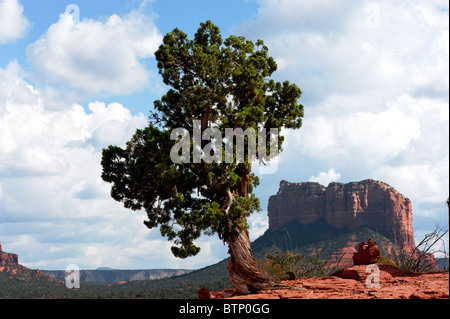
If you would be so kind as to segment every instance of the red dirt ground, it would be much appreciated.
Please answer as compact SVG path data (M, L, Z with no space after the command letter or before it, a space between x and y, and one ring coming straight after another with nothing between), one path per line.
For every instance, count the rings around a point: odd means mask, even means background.
M233 295L233 290L220 291L211 293L211 298L252 299L449 299L449 272L439 272L415 273L403 271L396 267L384 265L379 265L379 288L373 287L374 283L374 274L369 271L366 266L361 265L348 268L335 273L331 276L322 278L303 278L282 282L297 290L285 289L278 289L262 291L255 294L240 296Z

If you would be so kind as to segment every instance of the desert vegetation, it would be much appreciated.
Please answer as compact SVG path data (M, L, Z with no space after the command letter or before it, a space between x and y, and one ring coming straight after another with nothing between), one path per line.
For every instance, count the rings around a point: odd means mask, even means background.
M424 237L416 246L412 251L408 251L400 247L395 247L386 257L396 264L395 265L404 270L415 272L424 272L436 270L436 262L433 256L438 253L442 254L444 258L448 258L448 253L445 249L445 245L442 245L443 249L444 250L436 248L439 243L444 243L445 237L448 233L448 228L438 226L431 232L426 234Z
M261 269L277 280L292 280L300 278L323 277L328 276L343 267L338 264L333 265L330 258L323 255L319 249L312 249L310 254L304 254L297 252L273 247L268 250L263 258L257 259ZM418 243L412 251L405 250L401 247L391 246L391 249L383 249L384 254L379 257L377 265L390 265L406 271L417 272L423 272L436 271L437 267L434 254L441 253L448 259L448 252L436 248L440 242L443 243L445 236L448 232L448 228L439 227L437 226L433 231L425 235L423 239ZM339 238L332 240L330 244L339 242ZM383 241L384 244L393 245L387 241ZM373 235L374 233L368 232Z
M299 253L293 253L288 250L284 252L278 249L271 252L267 253L264 259L259 259L260 267L272 277L278 280L291 280L303 277L321 277L328 276L336 270L338 266L332 266L330 260L321 258L320 252L316 251L311 255L303 255Z

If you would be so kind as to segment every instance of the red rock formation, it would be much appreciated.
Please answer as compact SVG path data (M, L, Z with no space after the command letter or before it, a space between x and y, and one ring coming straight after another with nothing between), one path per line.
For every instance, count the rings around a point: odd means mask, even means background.
M414 273L402 270L393 266L385 265L379 265L379 287L367 287L367 277L373 273L364 265L360 265L340 270L328 277L301 278L290 281L283 282L295 288L305 288L303 289L278 289L260 291L256 294L242 296L236 295L225 294L221 291L212 293L212 298L251 299L369 299L449 299L449 272Z
M268 205L269 229L278 229L290 222L296 220L305 225L310 224L320 219L325 219L329 224L338 229L345 228L353 230L363 226L369 226L386 236L396 245L400 246L407 250L411 250L415 245L412 226L412 210L411 201L405 197L392 187L382 182L369 179L359 182L353 182L345 184L339 183L330 183L327 188L315 182L297 183L281 182L279 192L275 195L270 197Z
M330 266L333 267L339 267L344 266L353 265L353 254L357 252L355 248L353 247L354 243L350 242L345 246L341 248L336 250L335 252L331 254L330 259Z
M198 293L198 298L201 299L207 299L211 298L211 295L209 290L204 287L202 287L199 291L198 289L197 295Z
M23 266L18 263L18 255L10 253L3 252L0 241L0 273L5 277L11 280L19 281L23 281L27 282L31 280L43 280L49 282L60 282L49 276L45 275L42 271L28 268Z
M0 264L7 264L11 263L14 264L18 264L18 255L16 254L9 253L3 252L1 244L1 240L0 242Z
M9 263L18 264L18 256L17 254L5 253L0 253L0 264L5 264Z
M362 265L375 264L378 260L380 253L379 249L375 242L370 238L368 242L362 242L359 246L359 251L355 253L354 252L353 259L354 265Z

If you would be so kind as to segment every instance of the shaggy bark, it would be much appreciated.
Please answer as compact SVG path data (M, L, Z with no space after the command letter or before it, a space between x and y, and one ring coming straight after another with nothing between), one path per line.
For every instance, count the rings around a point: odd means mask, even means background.
M268 289L276 287L284 287L284 285L276 281L267 274L261 271L252 253L248 229L239 229L231 225L233 225L230 219L228 219L228 226L223 238L227 242L229 249L230 259L227 266L231 280L236 289L237 293L242 294L250 294L260 290ZM234 197L230 190L227 193L227 202L223 209L227 217L234 199Z
M225 239L229 246L230 259L227 266L232 282L239 294L249 294L254 293L259 290L270 289L278 286L282 287L283 285L273 279L268 275L262 272L258 266L253 256L250 245L249 234L247 230L240 230L233 234L235 235Z

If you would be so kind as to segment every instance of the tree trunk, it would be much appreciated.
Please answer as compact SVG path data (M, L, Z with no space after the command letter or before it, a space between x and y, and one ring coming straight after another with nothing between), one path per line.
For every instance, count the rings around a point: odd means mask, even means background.
M232 282L239 294L247 294L254 293L257 291L277 287L281 287L285 286L276 281L266 274L261 271L254 258L251 250L248 230L239 230L225 239L229 246L230 259L227 266Z
M230 220L229 215L232 204L234 201L234 196L231 191L227 191L227 199L223 208L227 219L228 226L224 234L223 239L227 242L229 249L230 259L227 266L232 282L239 294L248 294L255 293L259 290L263 290L278 287L286 287L286 285L276 281L267 274L262 272L253 256L250 243L249 233L247 229L239 229L239 227L235 227L236 221ZM250 179L249 176L251 170L250 166L245 173L241 176L241 180L235 191L241 196L248 197L248 193Z

